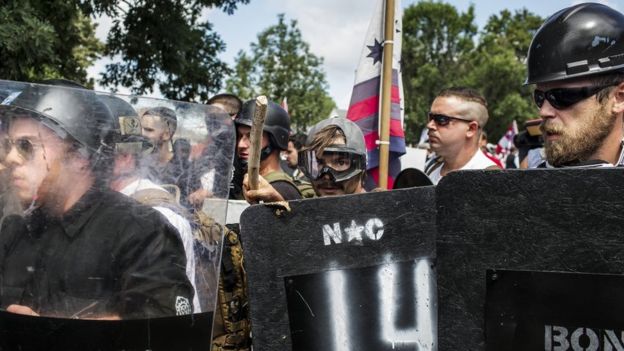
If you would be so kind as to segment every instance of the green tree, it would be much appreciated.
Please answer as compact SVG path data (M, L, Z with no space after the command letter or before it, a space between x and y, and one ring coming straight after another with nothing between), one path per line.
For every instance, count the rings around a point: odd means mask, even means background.
M92 65L104 48L103 44L95 36L95 26L88 17L84 15L76 4L70 1L9 1L4 3L0 10L0 76L5 79L28 81L33 81L51 78L65 78L77 81L88 86L92 86L94 82L87 80L87 68Z
M473 38L477 32L477 28L474 22L474 6L470 6L466 13L459 13L455 7L445 3L429 1L422 1L407 7L404 12L403 19L403 39L402 66L404 83L406 119L405 127L406 139L407 143L414 143L419 140L420 132L427 122L427 113L433 99L441 89L457 84L466 70L465 63L465 58L474 48Z
M171 99L204 101L221 87L223 75L228 72L227 65L217 58L217 54L225 50L225 45L217 33L212 31L212 25L207 21L202 21L201 14L204 9L210 7L219 7L231 14L239 3L247 4L250 0L202 0L186 1L164 0L146 0L131 2L120 0L95 0L95 6L87 7L87 11L103 13L113 18L113 24L107 39L106 54L115 61L107 66L102 78L102 84L112 87L122 86L130 89L137 94L153 92L156 85L164 96Z
M246 4L250 0L196 0L188 1L166 0L11 0L3 2L0 8L0 72L3 78L28 81L61 77L71 79L87 85L93 85L94 81L87 81L86 70L102 53L113 59L114 63L108 65L100 83L115 90L118 86L129 88L136 94L152 93L157 87L166 98L185 100L206 100L209 94L221 88L223 74L228 72L226 65L216 58L218 53L224 50L225 45L209 23L201 19L202 10L215 7L231 14L239 4ZM105 44L95 38L92 19L105 14L114 20Z
M512 13L506 10L490 17L482 31L478 32L474 20L474 7L470 6L465 13L459 13L454 6L441 2L423 1L409 7L405 10L403 20L403 44L402 63L406 103L406 137L408 142L416 142L419 136L418 132L426 125L426 113L439 90L452 86L466 86L474 88L481 92L487 99L490 119L486 127L491 140L499 140L513 120L520 122L536 117L529 88L522 85L526 75L526 70L524 62L532 36L544 20L525 9Z
M245 100L262 94L277 102L281 101L285 96L288 100L289 111L293 124L292 128L302 132L305 127L327 117L335 106L334 102L327 93L328 86L322 67L323 60L310 52L309 45L303 40L296 21L292 20L288 25L282 13L278 18L278 24L270 27L259 34L256 42L251 44L251 53L239 52L233 74L226 80L226 89L238 95Z
M479 88L489 102L490 121L486 127L493 140L499 140L514 119L520 124L526 120L538 117L532 100L530 87L523 85L526 75L525 61L532 36L542 23L544 19L524 9L517 11L513 14L507 10L503 10L497 15L492 15L481 33L478 47L468 58L470 69L465 76L463 84Z

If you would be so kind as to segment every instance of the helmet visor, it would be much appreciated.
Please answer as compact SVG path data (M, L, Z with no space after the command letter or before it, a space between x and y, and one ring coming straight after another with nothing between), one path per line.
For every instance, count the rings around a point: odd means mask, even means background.
M337 182L347 180L365 170L365 156L353 152L353 150L343 147L326 147L322 154L317 154L315 150L308 150L300 151L298 157L298 165L301 171L311 180L317 180L327 173Z

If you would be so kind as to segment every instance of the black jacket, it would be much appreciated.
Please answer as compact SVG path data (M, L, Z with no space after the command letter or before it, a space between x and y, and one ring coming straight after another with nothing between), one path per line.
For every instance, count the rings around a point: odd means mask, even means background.
M0 233L0 305L4 308L11 304L27 305L42 315L70 318L82 318L115 315L125 318L147 318L191 313L193 289L185 274L186 259L183 246L175 230L159 213L116 192L92 190L87 193L61 218L50 218L40 210L36 210L29 216L21 221L17 218L5 222Z

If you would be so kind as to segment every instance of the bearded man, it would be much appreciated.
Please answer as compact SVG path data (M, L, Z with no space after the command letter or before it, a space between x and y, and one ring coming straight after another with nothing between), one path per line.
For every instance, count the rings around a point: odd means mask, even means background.
M541 129L543 134L546 159L539 167L604 167L624 165L624 153L622 149L624 108L624 52L624 15L604 5L593 3L584 3L564 9L551 16L535 34L528 52L528 73L527 84L535 84L534 99L542 119Z

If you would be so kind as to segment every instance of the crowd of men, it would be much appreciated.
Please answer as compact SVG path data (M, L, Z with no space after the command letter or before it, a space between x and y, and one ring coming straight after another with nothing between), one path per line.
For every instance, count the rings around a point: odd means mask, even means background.
M186 139L175 137L178 121L175 110L167 107L152 107L138 113L128 102L110 95L102 95L67 82L52 81L30 86L0 103L0 131L3 153L0 165L3 194L0 245L0 306L8 311L30 315L102 319L143 318L199 312L207 307L200 300L196 275L193 224L187 213L200 207L208 197L225 197L220 191L229 182L229 197L254 203L295 200L305 198L364 193L367 150L362 132L354 122L341 118L328 118L314 125L306 136L292 135L289 112L272 101L268 105L261 143L258 189L252 189L246 172L251 152L250 134L256 101L243 102L231 94L220 94L207 103L233 122L236 135L234 162L219 169L205 160L225 147L215 142L206 146L191 163L192 144ZM526 84L535 84L533 96L542 121L543 157L534 162L538 167L610 167L624 165L623 137L624 95L624 15L602 4L579 4L556 13L537 31L528 51ZM432 155L423 170L434 185L452 171L478 169L500 169L502 165L483 150L484 130L489 118L487 102L477 88L449 87L441 91L431 103L427 126Z

